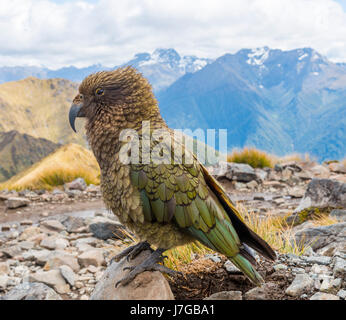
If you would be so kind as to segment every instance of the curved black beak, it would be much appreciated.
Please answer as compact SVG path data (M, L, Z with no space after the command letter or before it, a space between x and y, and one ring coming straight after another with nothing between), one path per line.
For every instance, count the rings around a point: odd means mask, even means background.
M75 125L75 119L78 117L83 117L81 110L82 106L82 104L72 104L72 105L69 112L69 121L70 125L74 132L76 132Z

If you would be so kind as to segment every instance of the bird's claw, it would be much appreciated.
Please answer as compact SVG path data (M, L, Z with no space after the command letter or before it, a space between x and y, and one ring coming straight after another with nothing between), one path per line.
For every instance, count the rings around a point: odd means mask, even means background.
M115 287L118 287L119 283L125 286L129 283L139 274L145 271L157 271L171 275L175 274L177 273L183 275L181 274L183 273L174 271L158 263L163 261L163 260L168 257L162 255L163 249L159 249L155 251L149 256L149 257L140 264L136 266L126 267L122 270L130 270L130 272L122 279L115 284Z
M148 250L153 251L153 249L151 248L149 243L145 241L146 242L141 242L127 248L117 255L112 258L111 261L111 265L115 260L115 262L119 262L122 258L126 257L127 262L128 262L133 259L140 253L145 250Z

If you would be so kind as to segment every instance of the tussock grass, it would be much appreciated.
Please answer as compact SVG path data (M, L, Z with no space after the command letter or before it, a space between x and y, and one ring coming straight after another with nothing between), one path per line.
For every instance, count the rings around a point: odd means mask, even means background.
M245 206L239 203L237 206L239 212L242 219L247 225L251 229L267 242L272 248L278 252L283 254L288 253L292 253L298 255L303 254L307 247L302 243L296 243L293 236L293 225L288 225L286 221L286 216L279 216L269 215L265 218L261 217L254 213L247 210Z
M4 183L0 184L0 189L9 189L20 190L27 189L36 190L43 189L50 190L65 183L70 182L79 177L83 177L87 184L99 184L99 180L100 172L98 164L92 153L84 148L76 144L69 144L60 148L50 155Z
M248 164L254 168L261 168L268 167L273 168L277 164L294 161L299 162L317 162L312 156L307 153L303 154L295 153L289 154L281 157L271 154L267 153L264 151L259 150L255 148L250 148L246 147L242 149L236 149L231 152L227 157L227 162L243 163ZM343 163L346 164L346 158Z
M240 150L237 149L232 151L227 157L227 161L229 162L242 163L248 164L254 168L256 168L273 167L275 163L275 157L266 153L266 152L253 148L249 148L245 147L244 149Z
M330 216L326 214L319 214L316 216L311 220L314 225L319 226L327 226L339 223L339 222L337 219Z
M292 153L294 154L289 154L282 157L277 157L275 163L275 164L278 163L278 164L288 162L294 161L299 162L314 162L315 160L307 153L304 154L304 155L297 153Z
M303 254L313 243L296 242L293 236L294 231L292 225L287 224L286 219L287 216L278 216L268 215L267 217L263 218L252 212L247 210L245 206L241 204L236 204L240 214L240 218L246 223L248 227L258 234L262 238L276 251L282 254L292 253L299 256ZM181 266L189 263L194 259L194 254L203 255L214 251L197 242L179 247L174 248L166 252L168 259L165 260L165 266L175 270L180 270ZM322 226L331 225L337 223L337 220L326 215L320 215L311 220L316 226Z
M199 242L197 241L192 243L191 243L184 246L180 246L169 250L164 254L169 258L164 260L164 265L169 268L173 270L180 270L180 266L188 264L194 259L195 254L203 256L209 253L214 252Z

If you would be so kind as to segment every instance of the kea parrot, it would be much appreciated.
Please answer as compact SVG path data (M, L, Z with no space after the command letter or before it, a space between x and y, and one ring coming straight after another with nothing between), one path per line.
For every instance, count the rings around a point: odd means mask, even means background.
M162 117L150 84L134 67L125 67L110 71L102 71L87 76L80 85L79 92L73 101L69 114L70 127L75 131L75 118L80 117L86 118L86 134L88 142L99 164L101 171L101 191L106 207L114 213L122 223L140 239L139 243L126 249L115 258L119 260L124 257L132 259L143 250L150 249L152 253L143 263L131 268L129 273L117 284L126 285L140 273L147 270L156 270L166 273L174 272L161 264L164 258L163 254L166 250L198 240L207 247L224 255L250 279L254 284L259 286L264 282L261 276L254 268L256 261L250 247L269 260L275 260L276 254L270 246L246 225L232 202L221 185L208 172L193 153L182 146L182 162L176 162L172 152L160 139L150 139L145 149L140 143L136 151L131 148L126 149L129 140L121 136L125 129L136 133L141 141L148 137L142 126L144 121L150 123L149 135L158 130L165 130L176 147L181 142L176 139ZM157 146L162 147L158 153L160 156L167 155L172 158L168 161L157 162L145 155ZM122 152L130 156L137 156L138 162L123 161Z

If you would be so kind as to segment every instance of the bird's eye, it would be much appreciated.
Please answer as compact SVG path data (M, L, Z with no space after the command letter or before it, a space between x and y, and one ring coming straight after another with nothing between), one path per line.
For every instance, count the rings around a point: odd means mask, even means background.
M100 88L99 88L95 90L95 94L99 96L105 95L104 94L104 90Z

